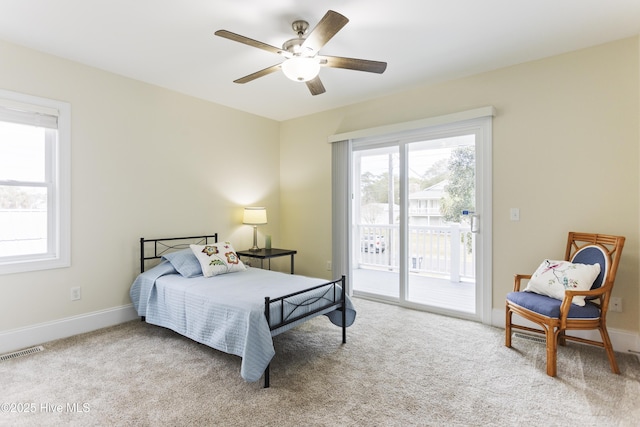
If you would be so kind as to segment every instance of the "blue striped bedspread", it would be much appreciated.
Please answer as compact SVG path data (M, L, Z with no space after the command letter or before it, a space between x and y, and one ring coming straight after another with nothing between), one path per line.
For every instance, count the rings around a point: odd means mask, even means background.
M185 278L178 274L170 263L166 261L139 275L131 286L130 296L139 316L145 316L148 323L168 328L182 335L221 351L242 357L241 377L250 382L258 381L275 354L272 336L294 327L298 322L271 332L264 314L264 297L275 298L325 283L326 280L282 273L255 268L248 268L244 271L220 275L208 278L203 277ZM303 305L305 310L311 311L327 301L321 297L327 288L323 287L314 292L315 298L311 298L311 303ZM356 312L351 300L347 297L346 323L349 327L355 320ZM320 312L315 315L326 314L332 323L342 326L342 313L336 310L326 313ZM306 293L289 300L285 305L285 311L294 306L289 302L300 303L310 300ZM275 308L270 311L272 323L281 317L280 310ZM293 315L298 315L299 307Z

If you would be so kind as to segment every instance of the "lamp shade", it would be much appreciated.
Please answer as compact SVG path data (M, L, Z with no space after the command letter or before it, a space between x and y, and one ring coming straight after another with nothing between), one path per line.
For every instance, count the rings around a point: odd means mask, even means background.
M266 208L262 207L245 207L244 210L243 223L245 224L254 225L267 224L267 215Z
M309 57L294 56L294 57L288 59L281 64L283 73L290 79L294 81L306 82L315 78L318 74L320 70L320 65L317 59Z

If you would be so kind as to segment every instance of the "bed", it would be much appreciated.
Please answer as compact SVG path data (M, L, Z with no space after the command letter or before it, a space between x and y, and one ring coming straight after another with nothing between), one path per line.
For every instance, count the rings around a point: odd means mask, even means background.
M271 338L317 316L323 315L342 329L342 342L346 344L346 328L354 322L356 314L355 308L345 292L345 277L332 281L243 266L230 242L218 243L217 234L200 236L153 239L140 238L140 273L130 288L130 297L139 316L148 323L170 329L193 340L221 351L242 357L240 375L247 382L255 382L264 376L264 388L270 387L269 365L276 353ZM214 262L202 263L214 251L217 263L230 261L225 272L208 276Z

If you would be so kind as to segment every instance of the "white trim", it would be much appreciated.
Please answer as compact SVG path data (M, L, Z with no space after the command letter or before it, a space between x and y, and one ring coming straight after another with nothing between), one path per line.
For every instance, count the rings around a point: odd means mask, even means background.
M492 176L493 172L492 160L493 156L493 148L492 119L487 117L482 123L479 129L481 133L481 149L476 151L477 158L476 163L481 172L476 175L478 182L476 188L480 190L480 194L476 194L476 199L481 206L477 206L477 210L480 214L480 250L476 252L480 258L476 260L476 267L480 265L481 271L476 273L476 292L478 292L477 283L479 273L482 286L480 299L476 298L477 302L476 312L480 313L482 323L490 325L491 319L492 302L493 264L493 229L492 225L493 213L492 209L493 203L493 196L492 192L493 184ZM494 115L495 110L491 110Z
M332 143L341 141L367 137L379 136L393 133L397 133L446 124L484 117L492 117L496 115L496 110L492 105L471 110L433 117L371 128L358 130L329 136L328 143Z
M624 330L611 328L607 328L612 344L614 351L627 354L631 351L636 352L640 352L640 333ZM492 316L492 326L498 327L504 329L506 325L506 320L505 309L494 308ZM598 341L602 338L597 330L587 330L583 331L577 330L570 330L567 334ZM514 320L516 324L541 329L538 325L514 314Z
M16 329L0 332L0 353L5 353L37 345L51 341L76 335L119 324L136 319L138 316L132 304L93 312Z

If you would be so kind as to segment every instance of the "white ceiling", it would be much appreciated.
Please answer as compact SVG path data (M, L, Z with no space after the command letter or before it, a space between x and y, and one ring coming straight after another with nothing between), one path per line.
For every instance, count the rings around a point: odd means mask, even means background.
M431 83L457 78L640 34L640 0L258 0L0 0L0 39L272 119L284 120L338 107ZM322 68L320 76L328 92L312 97L305 84L291 81L278 72L243 85L232 83L235 79L280 62L281 56L212 35L217 29L225 29L276 46L295 36L290 26L295 19L306 19L312 28L329 8L346 16L351 21L321 50L320 54L386 61L389 65L383 75L340 69Z

